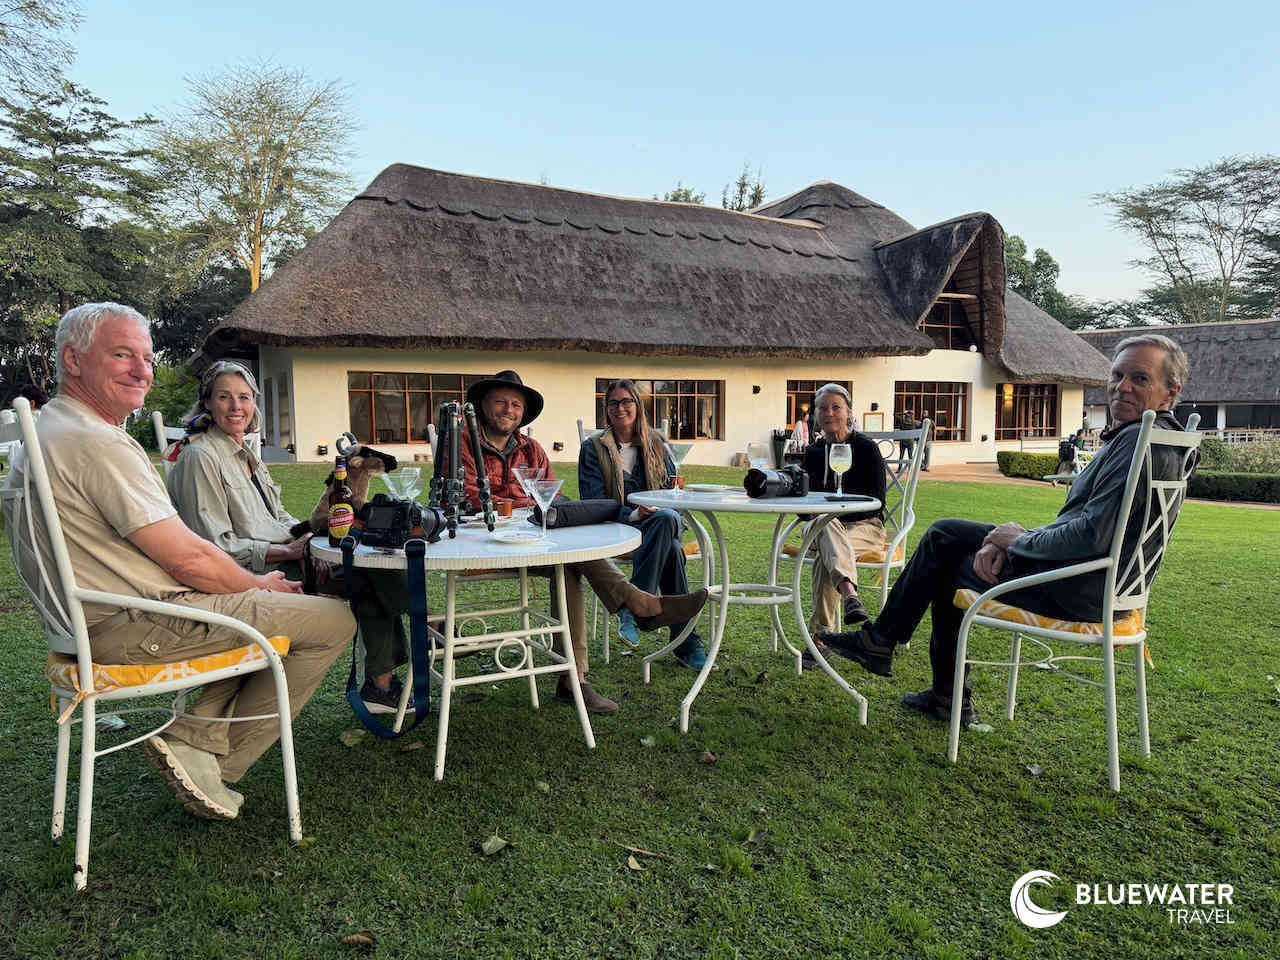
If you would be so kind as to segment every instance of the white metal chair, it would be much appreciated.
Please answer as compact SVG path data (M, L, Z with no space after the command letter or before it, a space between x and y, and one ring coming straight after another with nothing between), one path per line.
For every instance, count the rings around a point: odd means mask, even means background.
M13 410L0 411L0 412L14 414L14 420L0 420L0 456L4 461L0 474L0 481L5 477L12 464L14 450L20 445L20 428L17 422L16 414Z
M589 429L585 426L585 422L581 417L576 420L580 444L584 443L588 440L600 434L602 431L598 429Z
M881 447L886 471L886 495L884 507L884 521L886 536L886 549L860 555L855 563L858 570L874 570L880 590L880 607L886 604L890 587L890 572L904 568L907 561L907 538L915 524L914 500L916 495L926 439L932 427L931 420L925 419L919 429L873 432L865 434ZM782 547L782 554L795 560L799 551L799 546L788 544ZM782 533L783 540L799 525L800 520L792 518ZM914 444L909 460L901 455L904 442ZM809 565L815 561L812 554L803 561Z
M3 490L3 508L15 569L41 619L49 646L47 675L57 706L57 735L51 836L56 840L63 834L71 726L79 721L82 735L73 882L79 891L87 884L95 763L97 758L142 742L170 726L184 710L186 693L207 683L270 669L275 684L290 840L298 842L301 836L288 692L280 656L288 651L288 637L265 637L255 629L231 617L186 606L78 587L28 402L21 398L15 401L22 437L15 468L21 471L21 484ZM117 665L97 663L93 660L83 606L86 602L198 621L227 628L243 636L246 645L218 654L173 663ZM157 726L125 742L101 749L96 748L96 713L98 703L153 697L175 693L170 707L137 707L121 713L163 710L169 716ZM49 557L38 547L40 531L46 535Z
M1119 661L1135 669L1139 732L1142 754L1151 755L1146 690L1147 632L1145 622L1151 587L1165 552L1195 464L1201 435L1195 430L1199 417L1193 414L1185 432L1154 427L1155 411L1145 412L1132 459L1112 541L1105 557L1001 583L979 595L976 590L957 590L955 606L967 609L959 628L952 705L961 704L966 665L1009 667L1005 717L1013 719L1019 667L1046 667L1104 690L1110 785L1117 792L1120 788L1115 678L1116 648L1133 648L1133 662ZM1008 592L1101 570L1106 572L1101 623L1056 620L1002 603L999 598ZM1013 631L1010 662L976 661L968 656L968 637L974 624ZM1056 655L1040 637L1101 648L1101 656ZM1060 670L1058 664L1064 661L1101 662L1103 683ZM957 761L961 711L953 706L948 749L949 760ZM1039 660L1022 661L1021 640L1023 633L1046 652ZM1130 557L1121 556L1127 532L1136 522L1139 531ZM1146 506L1131 518L1131 509L1138 495ZM1119 620L1112 617L1116 611L1127 612ZM1153 448L1169 449L1153 457Z

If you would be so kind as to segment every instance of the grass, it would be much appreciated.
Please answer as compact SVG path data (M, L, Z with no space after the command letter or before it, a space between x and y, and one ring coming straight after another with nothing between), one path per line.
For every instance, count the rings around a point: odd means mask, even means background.
M869 727L859 728L851 702L821 675L798 676L769 648L764 608L734 608L717 672L693 707L691 733L681 737L671 724L693 674L664 662L644 687L634 656L592 664L596 685L623 705L620 716L595 720L597 750L586 750L571 712L553 702L545 682L542 711L530 712L523 683L462 692L454 709L445 782L432 782L433 736L412 734L425 748L338 739L356 724L341 698L341 661L296 723L305 846L288 844L276 749L269 752L239 785L249 800L235 824L208 824L187 818L135 748L98 764L89 891L77 897L70 886L72 839L48 840L53 731L42 674L43 636L6 563L0 574L0 679L10 693L1 708L0 957L45 957L678 957L1260 957L1280 954L1280 803L1275 764L1280 728L1279 600L1280 512L1190 503L1184 512L1149 615L1157 670L1150 677L1153 756L1137 751L1131 676L1120 680L1122 794L1108 790L1099 692L1030 670L1021 681L1018 719L1002 720L1003 674L977 674L977 701L994 732L965 734L958 766L946 763L944 726L900 711L900 694L927 685L927 625L885 681L846 663L846 674L870 699ZM1073 883L1232 883L1237 891L1229 926L1173 926L1159 907L1073 907ZM917 535L943 515L1041 524L1062 504L1060 489L925 481L919 494ZM1042 907L1069 910L1062 924L1039 932L1019 925L1008 908L1012 881L1030 869L1050 869L1063 880L1035 893ZM738 580L762 580L771 524L746 516L724 519ZM305 516L320 489L324 466L281 466L274 471L293 513ZM694 480L728 481L736 471L693 468ZM479 845L495 833L512 845L488 858ZM994 653L1009 636L990 634L980 642ZM662 854L637 856L634 870L623 844ZM342 938L366 931L373 945L345 944Z

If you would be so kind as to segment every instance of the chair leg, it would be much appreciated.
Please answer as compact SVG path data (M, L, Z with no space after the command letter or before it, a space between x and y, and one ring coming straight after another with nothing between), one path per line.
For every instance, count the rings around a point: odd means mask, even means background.
M969 631L968 624L963 623L957 639L956 661L953 682L952 704L948 750L948 759L953 763L957 762L964 680L967 652L967 643Z
M55 775L51 834L53 840L58 840L64 832L66 790L68 777L70 737L72 722L69 717L66 723L58 725L55 760ZM71 702L63 697L56 700L59 717Z
M434 777L437 782L443 780L451 704L455 676L454 643L454 627L456 616L456 584L454 571L448 571L446 578L446 606L444 660L441 671L441 683L440 714L438 722Z
M292 732L291 707L286 679L282 669L272 669L275 691L282 765L282 772L285 790L286 808L290 841L296 844L302 841L302 832L296 774L295 753ZM407 692L401 703L407 699Z
M520 571L521 593L521 627L525 630L530 629L530 619L528 611L530 600L527 568L521 567ZM536 710L540 707L537 689L536 675L530 674L528 681L532 709ZM533 649L530 643L531 637L525 641L526 658L524 665L530 668L534 667ZM593 631L594 629L594 610L593 612Z
M1145 669L1145 659L1146 653L1145 640L1135 647L1136 661L1136 687L1141 751L1144 756L1151 756Z
M1005 715L1007 720L1013 720L1014 714L1020 662L1021 642L1022 638L1020 632L1014 631L1013 635L1011 657L1011 664L1007 687L1007 694Z
M87 884L96 748L96 699L92 695L82 702L81 721L82 735L80 776L73 874L73 880L76 891L83 891Z
M1115 657L1112 639L1108 632L1103 637L1104 688L1109 777L1111 789L1117 793L1120 789L1120 776L1118 750L1118 731L1115 674Z

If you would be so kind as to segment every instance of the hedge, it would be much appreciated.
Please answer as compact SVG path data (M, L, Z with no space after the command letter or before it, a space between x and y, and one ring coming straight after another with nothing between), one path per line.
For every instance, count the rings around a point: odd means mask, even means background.
M1242 501L1280 503L1280 474L1245 473L1198 470L1190 479L1188 495L1193 498L1228 501Z
M1040 480L1045 476L1054 473L1059 461L1056 453L1038 453L1014 451L999 451L996 457L1001 474L1012 477L1024 477Z

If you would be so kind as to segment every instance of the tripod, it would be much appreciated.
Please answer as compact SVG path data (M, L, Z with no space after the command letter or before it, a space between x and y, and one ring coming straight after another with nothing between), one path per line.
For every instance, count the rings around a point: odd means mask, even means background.
M481 508L489 531L494 531L496 519L488 477L485 470L475 410L473 404L450 401L440 405L438 419L440 430L437 456L430 485L429 506L444 511L449 538L456 538L460 504L464 491L463 468L459 449L465 416L465 427L472 449Z

